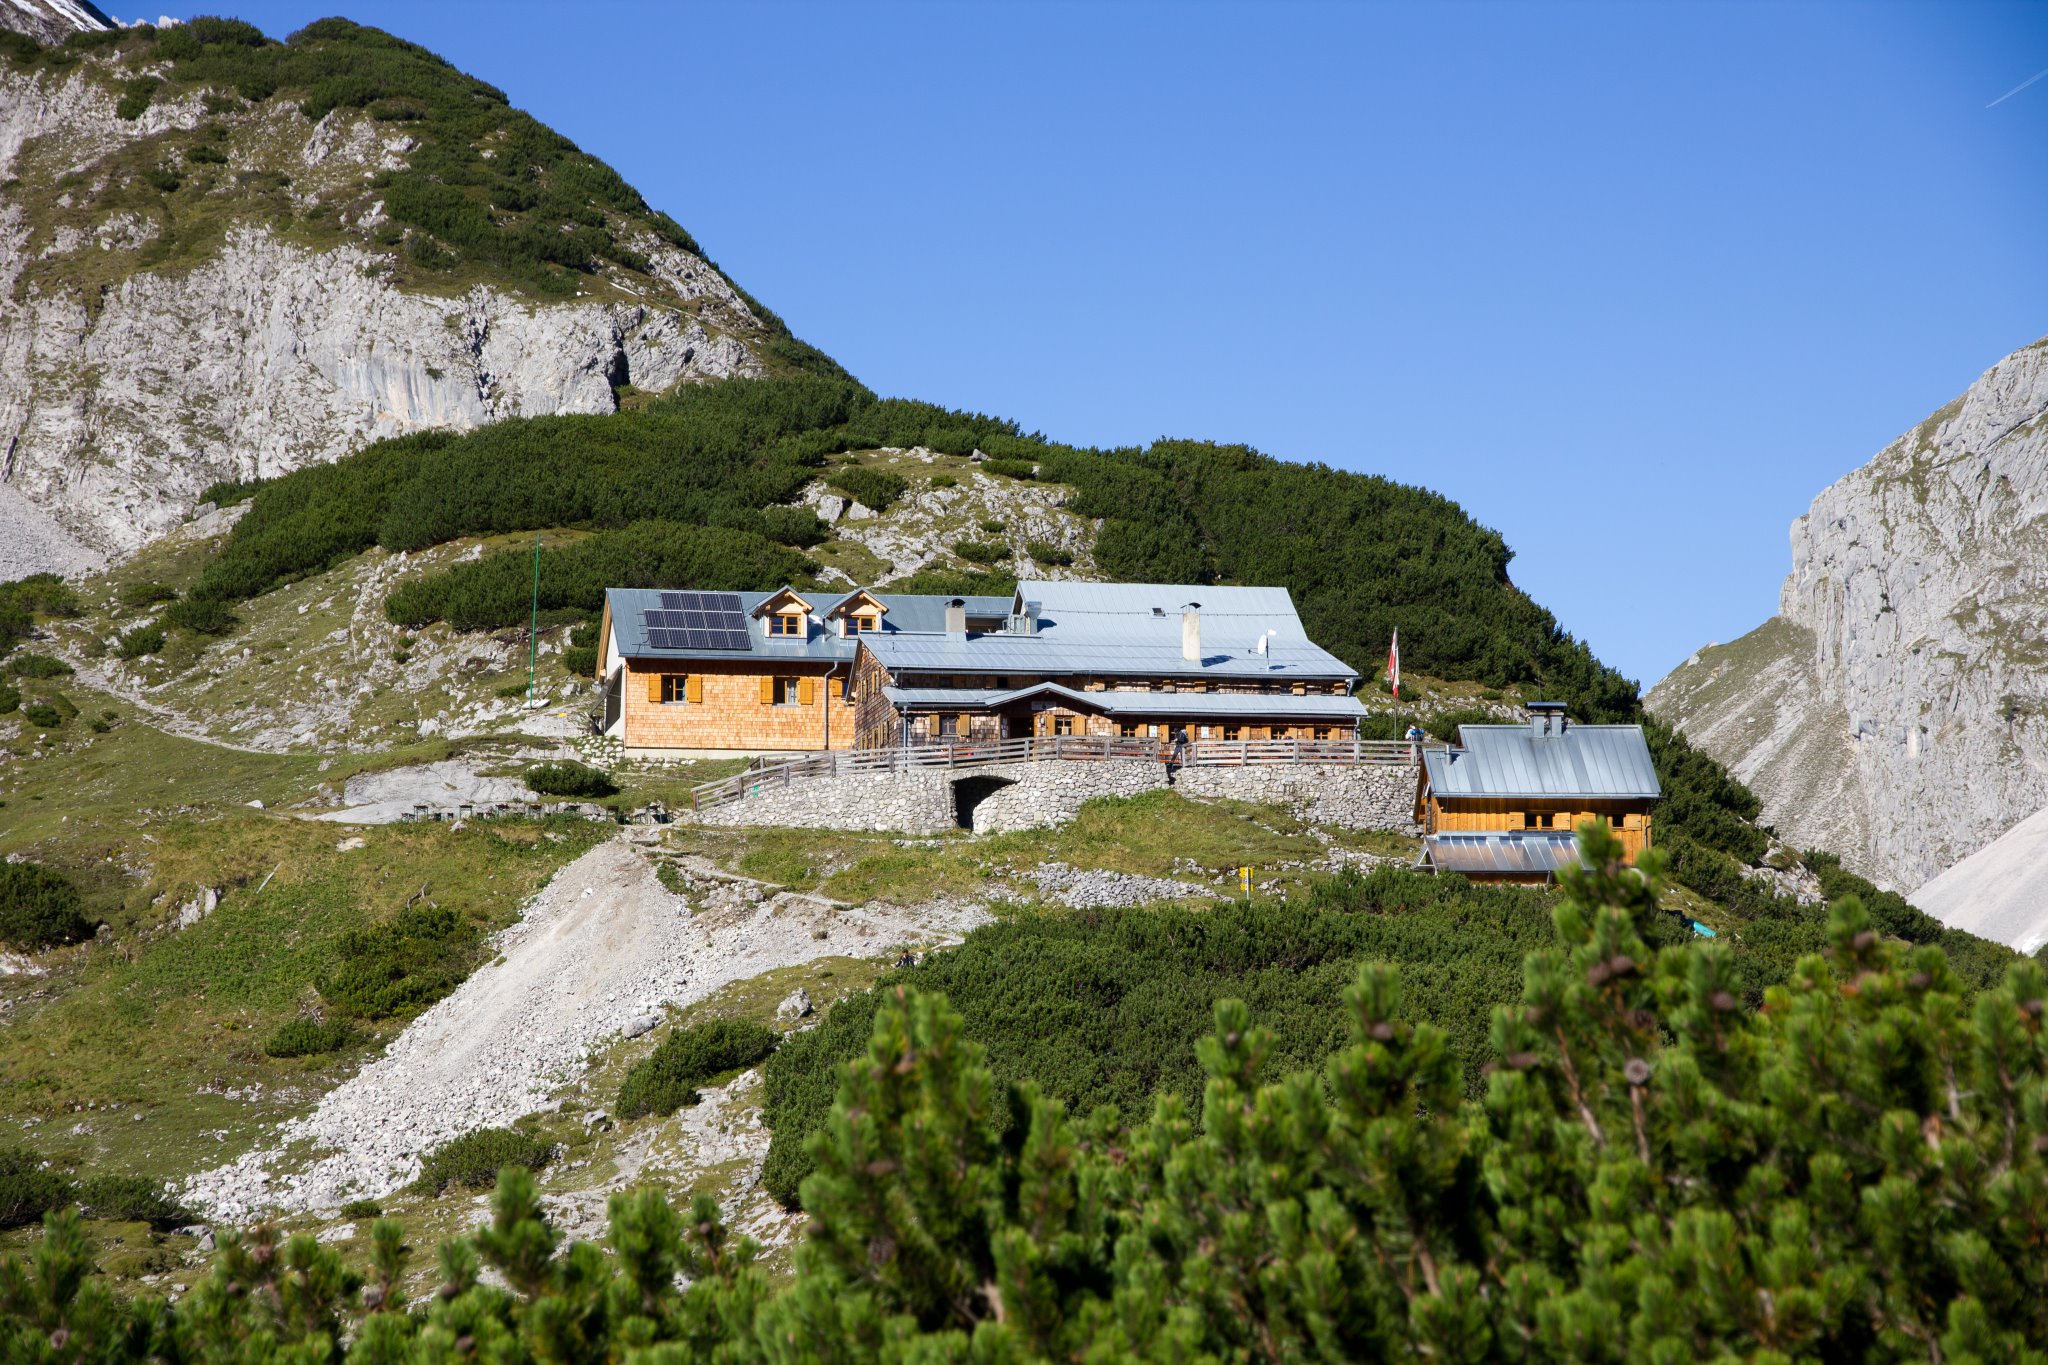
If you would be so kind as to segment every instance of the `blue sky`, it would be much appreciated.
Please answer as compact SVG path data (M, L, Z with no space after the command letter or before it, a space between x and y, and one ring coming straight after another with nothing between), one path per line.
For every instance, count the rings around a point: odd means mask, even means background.
M601 157L691 230L723 268L876 390L1002 414L1063 440L1113 446L1169 435L1217 439L1426 485L1453 497L1515 547L1512 576L1608 661L1648 685L1704 642L1734 638L1771 614L1789 560L1786 526L1819 492L2048 326L2048 79L1986 107L2048 64L2048 4L877 5L487 4L357 1L342 12L430 47ZM278 36L338 8L336 0L248 0L227 8Z

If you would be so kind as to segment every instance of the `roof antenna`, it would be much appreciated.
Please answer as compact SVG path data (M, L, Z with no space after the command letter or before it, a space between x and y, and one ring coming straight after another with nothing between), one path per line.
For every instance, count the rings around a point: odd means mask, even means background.
M1268 640L1277 634L1277 629L1268 629L1256 639L1253 647L1256 654L1263 656L1268 655Z

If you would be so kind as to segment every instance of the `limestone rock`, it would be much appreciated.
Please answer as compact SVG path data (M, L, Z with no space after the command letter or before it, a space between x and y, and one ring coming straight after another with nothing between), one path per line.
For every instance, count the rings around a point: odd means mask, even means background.
M766 372L756 350L766 329L737 291L701 258L646 233L628 239L648 264L644 274L601 278L575 299L538 300L483 282L455 295L400 286L396 249L375 239L382 204L358 211L367 175L404 166L414 140L352 110L335 110L309 131L295 108L274 101L210 116L197 92L168 88L134 121L116 116L117 84L93 54L60 70L0 63L0 178L13 186L0 201L0 578L46 569L72 573L134 550L181 524L213 482L272 476L341 457L376 439L427 429L466 430L508 417L614 411L619 386L659 392L683 383ZM158 154L150 140L206 122L223 126L231 166L286 177L297 209L332 226L324 249L280 236L263 201L216 189L231 223L215 242L176 242L169 263L153 264L144 248L165 231L148 210L95 208L129 171L124 158Z
M2048 804L2048 487L2048 339L2004 358L1958 398L1821 494L1791 528L1793 562L1776 619L1731 645L1705 648L1651 690L1649 705L1748 782L1764 801L1763 819L1795 846L1832 848L1853 869L1896 889L1918 887Z
M813 1004L806 990L799 988L779 1003L776 1013L778 1020L788 1022L807 1017L813 1013Z

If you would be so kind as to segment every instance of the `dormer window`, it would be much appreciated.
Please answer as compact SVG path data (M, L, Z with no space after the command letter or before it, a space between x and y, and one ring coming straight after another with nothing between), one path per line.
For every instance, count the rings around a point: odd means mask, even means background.
M782 637L801 638L805 636L804 615L799 612L774 614L768 618L768 634L772 637Z
M880 627L879 617L870 613L860 613L846 616L846 630L849 635L877 632Z

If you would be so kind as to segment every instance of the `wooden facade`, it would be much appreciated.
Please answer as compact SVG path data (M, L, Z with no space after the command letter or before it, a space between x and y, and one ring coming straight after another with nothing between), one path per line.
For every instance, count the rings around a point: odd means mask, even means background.
M692 750L780 751L849 748L854 744L855 714L845 695L847 666L800 662L754 664L728 660L682 661L625 660L622 691L626 735L635 751Z
M1565 800L1541 800L1522 798L1441 798L1429 790L1426 774L1419 779L1416 818L1427 834L1442 831L1477 831L1500 832L1543 831L1576 832L1583 823L1596 818L1606 819L1624 848L1626 859L1631 865L1640 852L1652 846L1652 801L1638 799L1616 800L1582 797Z

